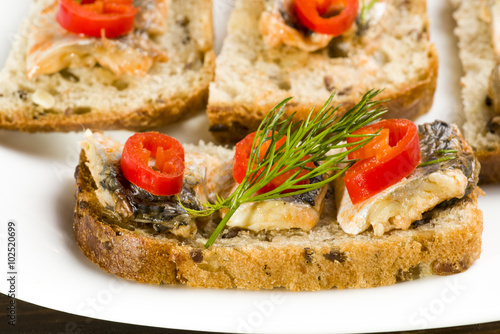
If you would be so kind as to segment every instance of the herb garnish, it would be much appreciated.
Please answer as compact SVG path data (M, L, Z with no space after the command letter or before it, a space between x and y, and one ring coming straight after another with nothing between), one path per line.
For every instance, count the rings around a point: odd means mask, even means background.
M361 9L359 14L356 19L356 24L358 25L359 29L357 34L361 36L368 27L367 17L368 13L372 8L378 0L372 0L368 3L366 5L365 0L361 0Z
M366 24L366 18L367 14L378 0L372 0L367 4L365 4L365 0L362 0L362 6L360 11L359 18L361 24L364 25Z
M416 167L422 167L450 160L453 160L457 158L457 156L445 156L445 157L437 159L423 163L420 164ZM436 152L439 154L443 155L450 154L454 154L458 153L458 150L437 150Z
M363 146L379 133L368 135L356 145L348 150L343 149L353 145L344 143L347 137L361 137L351 134L356 130L379 119L385 111L380 105L381 101L373 101L374 97L381 91L372 91L365 94L358 104L341 116L336 114L340 106L330 106L335 94L333 93L318 113L313 115L314 107L306 119L297 123L292 120L295 113L284 119L286 103L292 98L286 99L274 107L266 116L260 125L255 136L245 178L228 198L223 199L217 193L217 200L214 204L206 202L207 209L201 211L184 208L189 214L196 216L207 216L223 208L228 209L227 213L209 238L205 246L207 248L212 245L238 207L243 203L261 201L303 194L326 185L346 171L353 162L347 158L349 153ZM256 192L276 177L288 171L296 169L296 172L277 188L265 193ZM310 179L323 174L325 179L317 183L301 184L296 182ZM267 141L271 142L262 159L259 156L261 145ZM286 142L276 149L277 143L282 136L286 136ZM310 162L315 163L316 167L312 168L306 166ZM302 176L298 175L304 170L308 172ZM290 190L286 193L281 193L285 190ZM330 152L342 148L337 152Z

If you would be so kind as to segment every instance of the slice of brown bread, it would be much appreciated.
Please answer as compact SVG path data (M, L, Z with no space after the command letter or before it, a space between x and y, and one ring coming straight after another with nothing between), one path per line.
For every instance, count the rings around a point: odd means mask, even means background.
M459 42L459 54L465 74L461 80L462 87L463 117L462 131L465 138L473 147L481 164L480 181L484 183L500 182L500 130L496 130L490 125L495 113L488 97L489 79L495 65L495 57L492 42L491 17L489 17L488 0L482 0L474 1L450 0L455 8L454 17L457 23L455 31Z
M438 59L435 47L429 40L429 28L425 0L386 0L387 8L379 19L360 35L356 24L347 32L333 40L328 47L313 53L308 53L291 46L266 47L258 28L259 19L265 8L265 0L246 1L237 0L229 22L228 33L216 62L215 82L211 84L208 109L211 130L217 139L224 142L235 141L256 128L263 117L274 105L275 101L280 101L291 95L295 98L289 105L289 112L297 111L299 117L305 117L313 106L321 105L333 91L337 92L336 100L343 104L343 110L350 108L370 89L386 89L379 98L391 100L385 104L389 110L386 118L406 118L413 119L427 112L431 106L437 80Z
M452 206L433 210L408 230L393 231L376 238L371 229L355 236L344 233L334 219L332 194L327 195L324 215L319 224L309 232L291 231L262 234L253 234L247 231L228 231L209 248L203 249L208 236L199 232L191 239L178 239L170 234L158 233L153 230L125 225L114 218L101 205L96 196L96 185L87 166L87 158L83 150L76 172L76 205L73 225L77 242L85 255L104 270L122 277L140 282L156 284L184 284L195 287L218 288L267 289L282 287L292 290L316 290L336 288L365 288L386 285L430 275L448 275L466 271L481 254L482 213L477 206L478 189ZM229 154L220 147L208 145L197 148L211 154Z
M144 129L167 124L184 117L189 113L204 108L208 98L208 86L213 77L215 62L213 47L212 8L211 0L172 0L169 10L168 23L168 33L152 39L168 52L168 62L156 63L145 77L126 75L118 78L108 70L101 67L70 69L50 75L41 75L32 80L26 79L26 65L27 35L32 26L32 20L41 10L54 2L54 0L38 0L33 3L30 14L20 30L5 66L0 74L0 128L28 131L80 131L86 128L101 129ZM50 99L51 104L45 104L39 99Z

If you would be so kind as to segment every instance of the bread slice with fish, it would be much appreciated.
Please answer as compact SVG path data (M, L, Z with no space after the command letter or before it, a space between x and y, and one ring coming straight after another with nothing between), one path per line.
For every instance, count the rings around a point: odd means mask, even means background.
M464 1L460 0L451 0L455 10L453 15L457 23L455 31L458 39L459 53L465 75L461 78L463 109L463 122L462 126L464 136L474 149L482 167L480 178L483 183L500 182L500 87L499 83L500 65L500 2L495 0Z
M57 0L37 0L32 3L30 14L23 24L15 40L5 66L0 73L0 128L32 132L39 131L80 131L86 128L101 129L144 129L168 124L204 107L208 97L208 86L213 77L215 56L213 51L212 4L210 0L134 0L133 5L139 9L132 32L118 38L88 37L68 32L56 22Z
M304 118L312 107L321 103L334 91L346 110L353 106L367 90L372 88L385 89L380 98L389 100L386 104L389 110L386 117L414 119L428 111L432 104L437 78L438 58L435 46L429 41L429 26L425 0L378 0L362 20L360 14L352 27L341 35L334 38L330 35L316 33L297 25L292 0L259 0L253 1L237 0L229 21L228 32L220 54L217 58L215 79L210 88L208 112L212 134L221 142L234 142L240 140L246 133L254 131L265 114L278 101L294 95L293 109L290 105L290 112L297 112L297 118Z
M127 181L120 170L121 144L98 133L87 132L82 144L82 151L76 173L76 205L73 225L77 242L85 255L104 270L124 278L152 284L184 284L194 287L215 288L270 289L280 287L295 291L340 288L365 288L386 285L430 275L449 275L466 271L481 254L482 212L477 208L479 166L470 146L464 141L456 127L438 121L419 127L422 164L404 180L366 201L353 205L346 195L340 178L335 186L328 185L305 194L258 202L247 203L250 207L240 207L211 247L204 247L222 218L217 214L203 218L194 218L186 213L185 208L202 209L205 201L214 202L217 194L222 195L235 186L232 172L234 150L210 144L186 145L186 168L183 188L178 198L154 196ZM442 150L456 153L454 159L436 160ZM355 215L351 218L341 214L347 210Z

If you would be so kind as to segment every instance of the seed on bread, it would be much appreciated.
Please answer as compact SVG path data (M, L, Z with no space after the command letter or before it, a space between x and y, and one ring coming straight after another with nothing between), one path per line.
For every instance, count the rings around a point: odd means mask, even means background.
M55 99L53 95L50 94L50 93L43 89L36 89L32 96L33 103L34 103L46 109L49 109L53 107L55 103Z
M329 261L333 262L337 262L342 263L347 259L347 256L343 253L338 250L333 249L328 253L323 254L323 257Z

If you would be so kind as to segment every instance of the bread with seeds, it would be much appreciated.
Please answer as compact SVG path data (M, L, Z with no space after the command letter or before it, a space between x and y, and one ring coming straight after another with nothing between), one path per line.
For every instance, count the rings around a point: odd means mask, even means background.
M4 68L0 73L0 128L31 132L66 131L80 131L86 128L99 129L145 129L171 123L205 107L208 96L208 85L213 78L215 57L213 49L212 4L210 0L147 0L133 1L139 9L133 32L118 38L100 38L84 37L67 31L56 23L57 0L34 0L30 13L18 34Z
M325 190L250 204L250 210L241 206L212 245L206 249L207 241L221 220L217 212L208 218L198 218L188 215L184 208L201 209L206 201L212 202L235 182L232 177L233 151L213 144L185 145L186 165L183 188L178 198L153 196L125 179L120 168L121 144L99 134L87 132L76 173L76 204L73 226L77 242L85 256L104 270L127 279L154 284L185 284L193 287L214 288L267 289L282 287L293 291L339 288L365 288L386 285L430 275L449 275L465 271L479 258L481 251L482 214L477 205L479 190L476 186L479 166L471 149L454 127L441 121L420 126L422 162L432 161L439 150L454 150L457 158L419 167L405 179L361 204L344 204L341 192L328 186ZM346 208L350 210L351 225L363 219L374 226L355 232L345 232L345 218L340 213ZM304 227L302 221L311 217L315 211L320 213L312 226ZM408 212L408 225L395 227Z
M251 1L237 0L229 21L228 32L221 53L217 58L215 80L211 85L208 106L208 115L212 132L216 138L223 142L233 142L241 139L244 134L254 130L266 112L272 108L275 102L290 96L294 96L294 102L289 105L289 113L297 112L297 118L304 118L313 106L321 104L333 91L337 91L337 99L345 111L353 106L368 89L385 89L380 98L391 99L386 104L389 110L386 118L403 118L414 119L428 111L432 104L437 79L438 59L435 47L429 40L429 26L425 0L380 0L372 8L362 23L359 17L349 30L335 38L306 31L303 35L295 29L296 23L288 0L259 0Z

